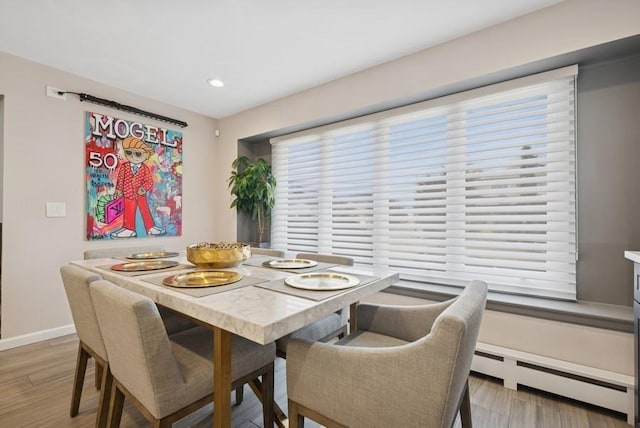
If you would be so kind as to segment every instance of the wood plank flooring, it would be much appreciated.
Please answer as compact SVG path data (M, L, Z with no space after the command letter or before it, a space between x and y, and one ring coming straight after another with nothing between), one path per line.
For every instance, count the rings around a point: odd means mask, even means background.
M31 345L0 352L0 428L38 427L94 427L98 393L94 386L94 362L90 360L84 386L79 415L73 419L69 417L70 400L78 341L75 334ZM629 428L623 415L613 414L578 403L532 391L514 391L506 389L494 380L473 375L470 382L473 423L476 428ZM262 427L261 405L246 385L243 404L233 407L232 426L242 428ZM173 427L211 427L213 406L210 405L175 423ZM285 360L276 359L276 400L286 412ZM148 423L131 405L126 403L121 427L149 427ZM317 428L317 424L307 420L306 427ZM460 427L459 419L455 426Z

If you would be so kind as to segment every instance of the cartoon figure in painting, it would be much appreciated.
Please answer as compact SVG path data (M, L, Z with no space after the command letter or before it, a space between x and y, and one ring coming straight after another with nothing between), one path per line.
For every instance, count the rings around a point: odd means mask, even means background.
M128 162L123 162L119 167L116 184L115 197L124 196L124 204L123 227L111 233L111 238L129 238L136 237L136 212L139 208L143 220L145 229L149 236L157 236L166 234L164 229L156 226L148 206L146 194L154 185L149 167L143 163L155 152L153 148L134 136L123 139L122 145L125 157Z

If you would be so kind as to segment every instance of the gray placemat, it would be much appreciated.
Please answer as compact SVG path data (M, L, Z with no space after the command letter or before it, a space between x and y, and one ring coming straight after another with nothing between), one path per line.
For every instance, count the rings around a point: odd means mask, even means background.
M212 287L192 288L184 288L167 286L163 284L163 279L171 275L166 275L164 276L156 276L149 278L143 278L142 280L149 283L160 286L195 297L202 297L232 290L269 281L266 279L253 276L244 276L240 281L225 285Z
M250 258L244 261L243 264L251 266L262 267L262 263L266 261L276 260L281 258L282 257L277 257L262 255L252 254Z
M320 301L359 287L378 279L379 277L364 275L360 274L344 273L346 275L354 276L360 280L360 282L357 286L340 290L318 291L301 289L289 286L282 280L273 281L256 285L258 287L259 287L287 294L312 300L316 301Z
M122 264L120 263L113 263L108 265L96 266L97 269L113 272L129 277L136 276L153 274L157 274L163 272L169 272L178 270L182 270L191 268L195 268L195 265L187 264L183 264L179 263L177 266L168 268L140 271L135 271L129 272L112 270L111 267L117 264ZM127 262L136 262L134 261L130 260Z
M317 265L311 267L305 268L279 269L263 266L263 263L268 261L286 259L281 257L276 257L261 255L253 255L243 263L252 266L260 267L264 267L270 269L287 272L299 274L321 270L325 270L338 265L334 263L318 262L317 261Z

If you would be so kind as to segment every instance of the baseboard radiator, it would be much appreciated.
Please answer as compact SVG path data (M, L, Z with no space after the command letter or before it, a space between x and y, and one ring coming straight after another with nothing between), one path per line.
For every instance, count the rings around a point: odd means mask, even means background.
M630 376L577 364L483 343L478 343L472 364L472 371L480 373L503 380L504 387L515 390L521 385L526 386L587 403L626 414L628 423L633 425L635 416L634 397L634 378Z

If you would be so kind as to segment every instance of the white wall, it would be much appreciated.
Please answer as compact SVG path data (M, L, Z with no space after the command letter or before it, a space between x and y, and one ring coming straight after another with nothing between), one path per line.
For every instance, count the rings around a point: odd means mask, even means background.
M72 323L58 268L70 260L82 258L85 249L112 246L160 244L172 249L183 249L187 244L214 238L216 192L212 189L216 120L108 87L101 84L5 54L0 53L0 95L4 95L3 232L1 343L12 337L58 329ZM85 241L85 227L84 111L95 111L121 118L154 124L153 120L86 103L71 95L64 101L45 96L45 85L77 92L83 92L185 121L190 125L183 129L184 152L183 207L183 236L103 242ZM66 202L66 218L45 218L46 201ZM158 126L177 128L159 121Z
M226 208L231 200L224 181L237 152L238 140L244 138L336 117L343 117L405 99L412 99L455 84L634 35L640 34L640 2L635 0L568 0L560 4L382 65L220 120L220 138L216 147L216 167L214 190L217 195L224 195L216 212L215 234L222 239L235 239L236 213ZM483 328L483 338L488 343L527 351L627 374L633 374L633 342L631 334L612 332L499 313L486 318Z

